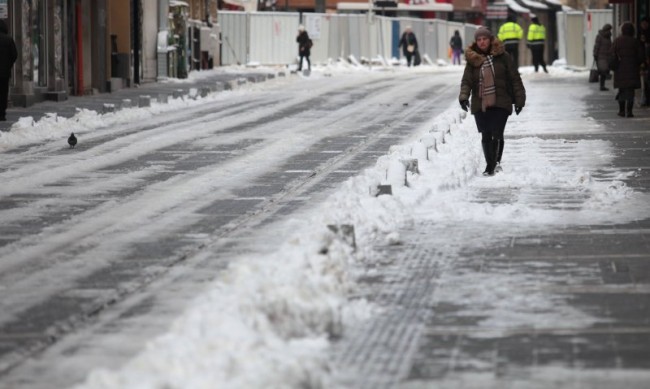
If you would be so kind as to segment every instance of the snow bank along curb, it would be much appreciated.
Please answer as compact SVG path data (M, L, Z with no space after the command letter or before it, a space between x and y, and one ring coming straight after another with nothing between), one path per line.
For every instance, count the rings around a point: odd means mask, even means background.
M309 218L307 225L317 227L291 237L277 252L265 257L248 257L237 259L207 293L197 298L183 316L177 320L167 334L151 342L145 350L118 372L96 369L80 388L163 387L209 387L217 382L223 387L327 387L329 382L329 367L325 357L329 337L340 335L347 325L370 316L375 308L363 301L351 302L347 299L354 290L355 266L366 260L371 246L380 242L399 243L398 229L410 219L411 207L430 191L417 185L419 174L426 174L434 168L438 157L448 152L457 139L462 141L471 130L462 124L463 113L453 108L427 125L411 144L393 147L389 154L379 159L376 166L349 180ZM355 227L356 249L326 226L351 224ZM371 189L381 184L394 185L393 196L375 196ZM394 167L414 158L417 162L419 173ZM395 178L396 170L405 175Z
M250 75L227 81L215 81L200 87L191 87L186 94L182 89L174 90L171 97L165 93L160 93L154 98L150 95L144 94L139 96L137 102L127 98L123 99L119 105L106 103L102 107L101 112L85 109L77 108L77 113L69 118L60 117L55 113L48 113L38 121L30 116L21 117L7 132L0 132L0 152L15 147L46 140L60 139L64 135L68 135L72 132L80 134L111 126L149 118L171 109L179 109L204 104L212 100L219 92L228 91L234 91L247 85L286 76L284 71L274 73L268 73L263 80L260 75Z

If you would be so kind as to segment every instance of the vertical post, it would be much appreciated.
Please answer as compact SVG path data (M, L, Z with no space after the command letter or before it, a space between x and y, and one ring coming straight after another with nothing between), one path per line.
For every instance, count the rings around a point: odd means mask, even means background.
M132 40L133 56L133 78L135 85L140 84L140 18L139 4L140 0L132 0L132 30L133 36Z
M56 69L55 36L54 22L55 16L55 0L46 0L46 14L47 26L46 30L47 48L46 57L47 55L48 61L47 76L46 83L48 91L56 91L56 74L55 67Z
M77 26L77 35L76 39L77 49L77 58L76 62L77 66L77 95L82 95L83 93L84 82L83 75L83 36L82 13L82 9L81 2L77 1L75 5L76 20Z

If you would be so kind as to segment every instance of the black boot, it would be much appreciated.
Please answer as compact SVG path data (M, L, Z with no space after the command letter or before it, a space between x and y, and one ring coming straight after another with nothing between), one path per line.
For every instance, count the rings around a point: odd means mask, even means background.
M504 146L504 140L502 139L497 139L496 141L495 139L496 145L496 155L495 172L499 172L502 171L501 165L500 164Z
M619 105L619 109L618 116L625 117L625 101L618 100Z
M496 155L495 150L495 141L488 141L486 142L482 142L482 146L484 155L486 162L486 167L483 173L484 176L494 176L495 162Z
M629 101L626 101L626 112L625 116L628 117L634 117L632 110L633 108L634 103L635 102L627 100Z
M599 76L600 86L600 90L603 91L608 91L609 89L605 87L606 75L605 75L601 73Z

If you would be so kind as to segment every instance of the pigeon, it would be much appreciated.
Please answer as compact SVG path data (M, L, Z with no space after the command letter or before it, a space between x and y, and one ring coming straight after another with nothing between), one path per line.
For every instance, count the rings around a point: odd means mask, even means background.
M68 143L70 146L70 148L74 148L77 143L77 139L74 134L75 133L71 133L71 134L68 139Z

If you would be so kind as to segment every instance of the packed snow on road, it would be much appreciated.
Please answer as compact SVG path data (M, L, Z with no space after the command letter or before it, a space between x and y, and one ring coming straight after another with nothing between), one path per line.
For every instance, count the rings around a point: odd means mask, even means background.
M503 173L489 179L479 175L484 166L474 119L460 110L456 100L444 101L444 112L412 130L412 140L396 145L363 173L347 180L323 202L253 235L250 244L267 247L264 242L275 241L279 245L270 253L263 250L233 258L222 274L191 301L184 301L184 313L168 324L167 332L149 341L139 353L130 359L103 365L101 347L109 343L112 348L138 341L133 333L114 334L104 339L97 339L93 350L79 353L70 360L58 359L47 362L89 370L86 380L74 388L202 388L335 387L337 380L328 356L332 339L345 334L346 329L376 315L381 309L355 296L355 279L372 268L368 255L374 245L399 245L401 228L426 220L441 223L495 223L504 227L503 234L541 231L556 226L622 222L650 214L648 196L634 191L623 183L629 173L610 170L606 178L593 179L591 172L610 165L613 145L601 140L568 141L559 137L553 140L538 138L543 134L600 131L598 123L585 119L580 123L570 122L582 108L579 100L560 95L568 91L534 87L540 78L585 77L585 73L550 66L550 75L533 73L528 67L521 70L529 101L520 116L512 116L506 129L507 147ZM195 108L216 99L240 98L274 88L289 88L310 95L335 84L411 76L447 78L450 85L459 84L462 69L423 67L412 69L400 68L384 71L344 67L314 68L310 77L294 76L197 100L175 100L145 109L129 109L105 116L85 110L69 120L52 115L37 122L25 117L0 138L0 148L6 151L28 144L56 142L67 148L65 141L71 132L77 134L79 146L96 131L137 121L156 121L156 115ZM497 329L503 322L529 324L532 315L547 322L591 322L589 316L557 301L548 301L544 295L517 296L509 291L517 286L497 279L445 279L450 283L458 282L459 288L445 288L438 301L476 298L476 308L487 314L484 324ZM581 207L546 209L536 206L538 187L553 187L580 195ZM567 128L556 128L545 121L544 100L566 99L574 102L564 122ZM38 164L2 192L18 192L29 187L28 179L67 173ZM475 202L481 190L521 187L520 196L500 203ZM173 136L189 140L201 134L181 130L151 139L133 139L141 147L158 147L158 142L178 142ZM330 230L327 225L354 225L356 247ZM110 158L131 159L143 151L125 145ZM571 163L556 164L549 159L549 149L572 157ZM199 184L177 188L178 197L207 190ZM270 148L255 158L261 164L284 150ZM237 180L246 180L251 161L244 160L231 171L245 172ZM373 191L381 184L391 184L393 195L375 196ZM418 159L418 170L407 170L403 160ZM395 101L409 100L409 89L404 89ZM337 132L334 127L313 129L320 132ZM106 162L91 158L81 164ZM446 248L451 256L459 247L451 246ZM508 141L510 134L517 134L517 139Z

